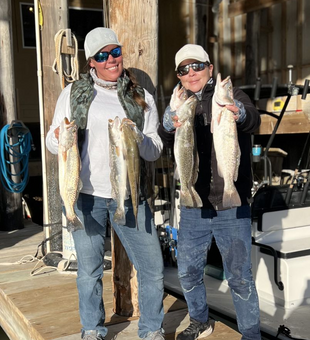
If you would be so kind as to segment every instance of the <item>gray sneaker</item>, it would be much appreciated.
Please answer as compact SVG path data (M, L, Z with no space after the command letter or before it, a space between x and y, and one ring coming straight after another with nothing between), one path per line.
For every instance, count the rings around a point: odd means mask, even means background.
M213 322L208 321L204 323L202 323L191 318L190 319L190 325L183 331L177 336L177 340L195 340L200 338L209 336L213 332L214 326Z
M90 330L86 331L83 331L82 334L82 339L85 340L104 340L104 337L95 330Z
M154 332L149 333L143 340L165 340L164 333L163 329L159 329L161 330L158 330Z

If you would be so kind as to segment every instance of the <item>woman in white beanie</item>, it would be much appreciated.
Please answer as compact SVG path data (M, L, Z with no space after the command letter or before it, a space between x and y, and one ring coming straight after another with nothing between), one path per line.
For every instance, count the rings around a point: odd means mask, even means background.
M231 291L236 313L239 331L242 335L242 340L261 340L258 298L251 270L251 210L249 204L251 196L252 181L251 162L251 134L260 126L260 115L246 94L238 88L229 89L233 92L234 104L225 106L236 122L238 140L241 152L238 179L235 184L240 199L237 204L233 200L229 206L225 206L223 197L224 189L224 182L218 171L213 135L211 131L212 111L212 100L215 89L215 81L213 77L213 66L210 62L209 56L202 46L191 44L187 44L176 53L175 60L177 75L181 85L178 95L183 98L194 96L197 101L194 126L199 162L199 168L195 188L202 202L202 207L192 208L181 206L177 245L178 259L178 275L185 298L188 306L190 318L190 326L177 336L177 340L193 340L210 335L213 330L213 326L209 319L209 311L205 284L203 279L208 253L214 238L222 257L225 276ZM158 131L166 147L173 147L175 130L180 125L176 116L176 107L168 106L164 114L163 122ZM226 148L232 153L232 143ZM225 168L230 167L226 161Z
M78 260L78 271L77 284L79 295L79 308L82 327L82 340L103 340L108 332L105 326L105 313L102 295L103 289L102 284L105 237L108 217L114 230L117 234L137 272L140 316L138 334L140 338L150 340L164 340L162 325L164 315L163 306L163 258L151 211L146 200L148 197L141 192L136 225L130 198L125 200L126 223L122 225L115 223L113 217L117 207L116 201L112 197L110 176L108 123L109 119L114 120L116 116L130 119L140 131L141 139L139 150L142 168L146 168L146 162L153 162L160 157L162 150L162 142L156 131L159 125L157 109L153 98L150 93L137 84L133 77L123 66L122 46L113 30L101 26L89 32L84 40L85 54L90 70L79 80L69 85L63 90L58 99L52 124L46 138L46 145L50 152L57 154L58 146L59 126L64 117L75 121L78 126L78 140L82 167L79 175L83 184L78 198L75 210L84 228L72 232ZM141 178L142 181L149 178Z

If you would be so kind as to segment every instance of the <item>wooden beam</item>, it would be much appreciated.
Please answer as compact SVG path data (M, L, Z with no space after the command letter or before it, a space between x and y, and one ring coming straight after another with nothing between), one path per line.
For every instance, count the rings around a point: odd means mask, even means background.
M281 30L284 34L281 34L281 68L282 72L281 73L282 83L286 83L287 79L286 80L287 68L287 31L288 33L287 26L287 5L283 4L282 8L281 23Z
M235 20L236 19L232 18L231 23L231 43L230 41L231 47L231 77L234 79L236 72L236 45L235 36L236 32L235 27Z
M303 21L305 20L304 16L305 16L303 9L302 0L297 0L297 33L297 38L296 36L297 42L297 47L296 51L297 53L297 80L298 82L302 80L302 71L303 51L303 43L302 45L303 37Z
M141 86L147 89L156 98L156 90L158 83L158 50L158 0L132 0L129 2L126 0L112 0L110 6L110 26L117 34L119 39L123 45L124 66L132 70Z
M247 17L246 15L242 15L242 52L242 70L245 70L246 68L246 27ZM246 76L245 72L243 72L243 76L242 81L245 85L246 83Z
M57 1L51 0L41 0L42 11L44 19L44 23L41 35L42 43L42 60L43 82L43 99L44 121L44 135L48 131L53 119L55 106L59 95L62 89L59 83L59 78L57 74L53 72L52 67L56 55L54 37L57 32L61 29L66 29L68 26L68 8L66 0ZM62 250L62 236L61 232L62 228L62 210L58 184L58 156L52 154L46 149L46 159L47 205L48 207L46 215L44 212L44 224L53 226L45 228L46 237L52 237L49 243L51 251L57 251Z
M258 77L260 77L260 66L258 60L259 39L260 35L260 12L252 12L247 15L246 32L246 69L245 67L246 84L255 84Z
M17 119L15 88L14 66L13 49L12 24L12 6L11 1L1 1L0 14L0 34L1 38L0 53L0 130L6 125ZM0 230L13 230L23 228L22 201L21 198L21 193L12 193L6 190L0 182Z
M272 76L276 76L275 69L274 65L273 64L272 54L273 34L272 34L274 27L272 21L272 11L270 7L267 11L267 27L269 27L269 29L267 35L267 67L266 71L267 75L267 82L270 82L272 77Z
M224 6L222 2L221 2L219 6L218 19L218 63L218 72L224 68L224 56L223 52L224 38L224 32L223 7Z
M254 11L257 11L266 8L270 7L278 3L288 1L286 0L240 0L240 1L232 3L228 6L228 9L229 17L232 17L247 13Z
M117 33L119 40L123 45L124 66L132 71L135 75L140 85L146 89L156 98L156 91L158 83L158 0L131 0L130 2L126 0L113 0L110 4L109 20L111 28ZM115 233L112 252L113 276L113 281L114 311L123 316L134 315L138 316L140 314L138 302L138 287L136 272L133 266L130 262L125 251Z

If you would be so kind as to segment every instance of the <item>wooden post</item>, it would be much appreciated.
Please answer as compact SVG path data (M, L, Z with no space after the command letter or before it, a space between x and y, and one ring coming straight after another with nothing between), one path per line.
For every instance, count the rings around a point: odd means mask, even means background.
M246 32L246 65L245 74L246 72L245 83L251 85L256 84L257 77L259 76L260 71L258 65L259 36L260 26L260 11L252 12L247 13Z
M113 0L110 4L109 20L110 26L117 34L120 41L123 45L124 66L132 71L137 78L141 86L145 88L157 99L158 72L157 68L158 62L158 0ZM139 316L138 304L137 281L136 274L132 265L129 261L124 249L118 239L115 232L112 238L114 241L114 246L112 246L112 267L114 284L112 285L114 296L114 312L121 315L128 316Z
M113 312L119 315L128 317L135 316L139 316L138 293L138 285L136 273L135 269L128 258L124 248L121 243L117 235L112 228L111 232L111 236L112 268L113 275L112 276L112 289L114 297L113 302Z
M4 126L11 123L11 121L17 119L16 105L15 88L13 48L12 35L12 9L10 0L0 0L0 83L0 130ZM7 230L22 229L23 227L22 197L22 193L12 193L4 189L0 180L0 230Z
M68 6L66 0L41 0L42 11L43 15L43 27L41 32L42 50L43 91L44 125L45 131L44 135L46 135L53 118L56 102L62 89L59 82L59 78L57 74L53 72L52 67L56 55L54 37L57 32L61 29L67 28L68 18ZM46 173L47 197L45 197L47 206L46 212L48 215L44 217L44 224L49 227L45 227L45 238L52 237L49 243L51 251L62 251L62 216L61 201L58 184L58 156L51 154L45 147L46 155ZM42 149L46 146L42 144Z

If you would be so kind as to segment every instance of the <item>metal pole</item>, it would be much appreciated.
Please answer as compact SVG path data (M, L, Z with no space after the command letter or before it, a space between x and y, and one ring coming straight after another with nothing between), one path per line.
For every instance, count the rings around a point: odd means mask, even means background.
M41 149L42 169L43 193L43 226L46 226L48 222L48 207L47 188L46 167L45 130L44 122L43 95L43 79L42 81L43 74L42 70L41 49L40 27L39 22L39 0L34 0L35 24L36 49L37 63L38 90L39 94L39 106L40 128ZM50 227L44 227L45 239L48 239L50 236ZM50 242L47 242L46 245L48 254L50 251Z

